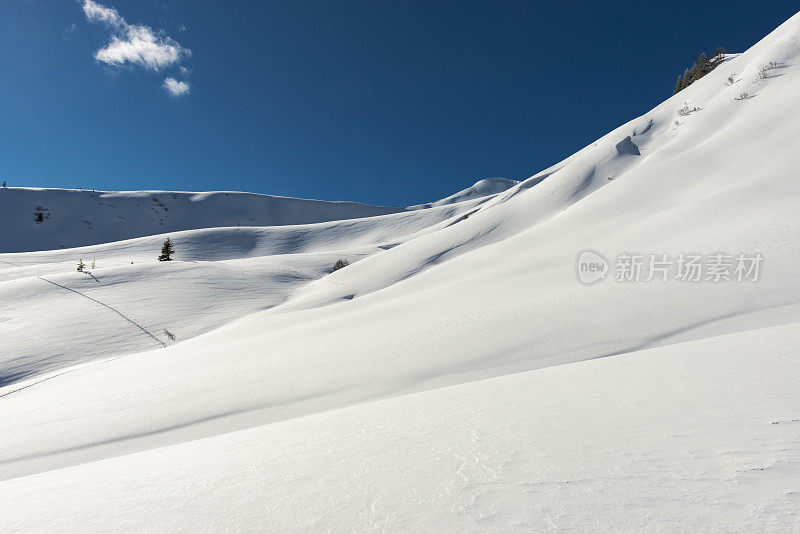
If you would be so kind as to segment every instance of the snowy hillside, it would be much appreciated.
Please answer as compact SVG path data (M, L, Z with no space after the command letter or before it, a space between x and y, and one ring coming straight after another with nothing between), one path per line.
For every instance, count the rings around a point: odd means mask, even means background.
M652 110L622 125L572 156L518 184L494 182L409 211L365 207L350 220L328 221L310 205L299 205L295 225L211 228L169 233L177 248L176 262L156 263L154 255L167 232L147 226L148 237L121 234L93 247L0 255L0 506L11 531L67 530L498 531L559 529L585 531L799 531L800 505L800 278L800 187L796 146L800 128L800 13L755 45ZM75 262L98 258L92 273L76 273ZM353 264L332 273L337 258L348 258ZM592 270L582 271L578 258L591 258ZM687 258L698 258L699 271L688 271Z
M380 215L401 211L396 208L371 206L349 202L329 202L234 192L218 192L196 193L157 191L114 192L83 190L16 188L0 188L0 228L15 228L14 232L0 233L0 252L18 252L78 247L144 236L191 229L234 226L269 226L312 223Z
M503 192L519 183L518 181L502 178L490 178L480 180L470 187L437 201L421 205L411 206L407 209L423 209L432 207L445 205L488 196Z

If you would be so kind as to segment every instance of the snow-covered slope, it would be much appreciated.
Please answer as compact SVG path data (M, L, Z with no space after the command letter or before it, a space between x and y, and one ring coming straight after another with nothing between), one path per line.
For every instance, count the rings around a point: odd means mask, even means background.
M330 532L427 531L496 532L562 530L586 532L699 531L793 532L800 528L800 424L799 325L790 325L474 382L381 401L12 480L0 484L6 530L34 532L58 528L64 531L210 531Z
M73 273L78 250L1 256L7 298L29 292L1 314L0 335L32 325L29 307L38 306L40 316L100 294L99 302L123 309L163 278L176 293L185 288L186 302L174 310L155 298L149 303L157 329L192 319L188 309L232 305L229 315L188 340L107 360L66 356L37 360L36 347L70 346L78 329L105 333L115 312L93 302L109 319L84 321L80 313L63 313L57 323L70 330L42 332L28 347L24 381L13 377L0 391L0 478L0 484L0 505L10 509L36 496L36 509L14 513L12 525L22 530L74 525L88 530L183 528L227 529L412 530L571 528L582 530L798 530L797 337L800 320L800 209L796 141L800 136L800 14L761 41L663 104L614 130L561 163L490 197L363 220L273 229L208 230L177 236L199 248L174 264L156 264L151 252L161 238L130 241L142 257L123 267L126 243L109 244L119 262L106 280ZM762 255L759 279L713 281L710 269L697 281L665 280L617 281L613 277L621 254L662 255ZM576 277L576 257L589 248L610 261L608 280L585 286ZM323 268L345 251L360 260L332 274ZM239 260L226 260L211 251L229 241ZM197 524L179 521L194 502ZM15 361L15 349L4 348L7 370ZM274 247L275 240L291 243L289 255ZM216 295L199 290L193 284L222 288ZM115 305L113 287L129 284ZM759 69L772 62L769 77L759 78ZM205 262L202 273L186 260ZM275 289L256 286L265 278Z
M175 263L154 262L165 236L159 235L75 249L0 255L0 333L4 346L0 348L0 386L75 363L158 347L182 341L240 317L278 305L300 286L328 274L339 257L353 262L387 249L477 207L480 200L414 212L410 211L375 217L313 224L272 227L242 227L193 230L169 234L176 247ZM81 258L87 266L84 273L77 272L76 265Z
M411 206L407 209L422 209L456 203L497 194L502 192L518 184L519 181L502 178L489 178L480 180L470 187L437 201L420 205Z
M216 192L196 193L157 191L114 192L87 190L16 188L2 188L0 192L0 228L15 230L0 234L0 252L21 252L76 247L191 229L236 226L269 226L312 223L373 216L397 212L402 209L367 205L348 202L329 202L235 192Z

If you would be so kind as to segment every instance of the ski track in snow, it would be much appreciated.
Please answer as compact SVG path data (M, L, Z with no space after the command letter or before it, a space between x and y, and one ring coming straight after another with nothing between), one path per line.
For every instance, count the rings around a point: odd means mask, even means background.
M143 326L117 309L92 297L74 289L65 286L43 277L37 275L37 278L43 281L54 285L62 289L69 291L98 304L110 310L151 338L161 347L167 347L166 343L159 339Z

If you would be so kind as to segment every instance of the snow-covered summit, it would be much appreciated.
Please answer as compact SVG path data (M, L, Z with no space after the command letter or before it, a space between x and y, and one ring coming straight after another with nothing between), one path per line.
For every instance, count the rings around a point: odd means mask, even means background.
M504 178L488 178L477 181L473 186L469 187L442 199L429 203L411 206L407 209L422 209L456 203L497 194L502 192L519 183L518 181Z

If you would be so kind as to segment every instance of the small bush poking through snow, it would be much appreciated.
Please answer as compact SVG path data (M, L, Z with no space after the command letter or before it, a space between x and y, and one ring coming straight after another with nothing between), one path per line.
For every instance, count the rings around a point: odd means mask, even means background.
M745 91L745 92L740 93L740 95L736 97L735 96L735 100L744 100L748 98L749 98L749 93Z
M758 72L757 79L768 79L771 75L771 70L779 67L781 65L774 61L770 61L770 62L760 67Z
M726 85L730 86L734 84L735 83L735 79L733 74L732 74L727 78L726 83Z
M687 116L693 112L699 111L701 109L695 106L691 108L689 107L688 103L685 103L684 107L678 110L678 114L681 116Z
M349 261L346 259L341 258L336 261L336 262L333 267L334 272L345 267L349 265Z
M85 267L85 265L82 260L81 258L77 266L77 271L79 272L83 272Z
M174 333L166 329L164 329L164 333L171 341L175 341L176 338L175 337Z

